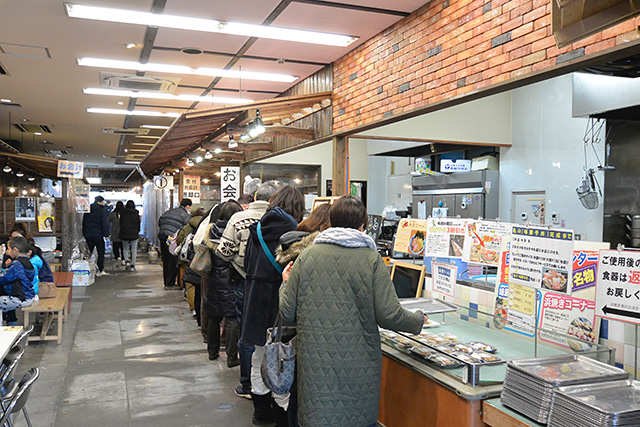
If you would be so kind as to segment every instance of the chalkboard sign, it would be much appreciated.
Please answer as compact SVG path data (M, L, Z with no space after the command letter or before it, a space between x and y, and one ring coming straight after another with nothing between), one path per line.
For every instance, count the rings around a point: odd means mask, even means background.
M381 234L382 230L382 222L383 220L381 215L373 215L369 214L368 217L367 227L365 232L375 241L377 241Z

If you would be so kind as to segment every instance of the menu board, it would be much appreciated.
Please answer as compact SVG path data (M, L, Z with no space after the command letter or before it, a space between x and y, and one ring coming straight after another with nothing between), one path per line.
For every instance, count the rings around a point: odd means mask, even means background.
M516 226L512 226L510 262L509 283L513 283L534 288L548 289L555 292L567 294L571 293L570 281L572 277L573 245L573 231L564 229L558 230L543 228Z
M499 261L500 250L503 237L510 234L511 230L512 224L493 221L469 221L467 224L467 234L464 241L463 254L463 259L468 262L477 263L492 266L497 266Z
M542 301L542 312L540 320L540 339L549 342L557 343L577 351L585 351L590 349L590 345L584 342L595 343L597 337L595 325L595 302L550 292L545 292Z
M382 222L383 220L381 215L375 215L369 214L367 223L366 234L370 236L376 242L382 231Z
M428 222L426 220L414 219L401 219L398 225L394 247L394 252L410 253L416 255L421 255L424 253Z
M425 256L459 258L463 257L463 250L466 233L466 225L469 220L465 219L447 218L430 218L426 221L428 222Z
M36 222L36 197L15 197L15 218L16 222Z

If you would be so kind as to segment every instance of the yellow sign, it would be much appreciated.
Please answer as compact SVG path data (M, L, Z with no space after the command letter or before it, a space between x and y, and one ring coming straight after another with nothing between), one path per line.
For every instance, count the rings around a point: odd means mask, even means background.
M515 284L509 284L509 308L531 316L534 314L535 306L536 291L534 289Z
M426 240L426 236L428 224L427 220L415 219L401 219L398 225L394 247L394 251L419 255L423 254Z

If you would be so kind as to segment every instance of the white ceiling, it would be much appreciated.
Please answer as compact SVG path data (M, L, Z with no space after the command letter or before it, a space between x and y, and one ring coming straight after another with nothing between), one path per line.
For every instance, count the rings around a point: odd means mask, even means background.
M106 167L123 162L125 157L115 158L116 154L124 156L118 135L103 134L102 127L124 127L125 116L86 113L89 107L126 109L131 99L83 94L82 88L100 87L99 68L80 67L75 60L81 57L95 57L139 62L147 26L74 19L66 15L63 0L0 0L0 47L7 52L15 50L45 53L44 49L27 48L23 45L48 49L51 58L37 58L0 52L0 65L9 75L0 75L0 98L9 99L20 106L0 105L0 139L22 141L25 153L43 154L43 148L69 150L68 159ZM427 0L352 0L332 1L337 7L330 7L311 0L238 0L232 1L212 0L167 0L163 13L177 15L260 24L282 4L287 5L270 25L359 36L359 40L347 48L334 47L261 39L254 42L245 54L267 59L241 58L233 69L291 74L301 77L293 84L243 80L241 96L258 100L271 98L344 55L352 49L402 18L396 14L347 9L349 5L388 9L408 13L420 7ZM161 28L157 32L148 62L187 65L191 67L224 67L249 39L248 37ZM169 112L181 112L192 106L191 102L137 99L135 109ZM122 0L118 1L76 0L75 3L127 9L150 12L155 0ZM210 77L148 74L182 78L180 84L196 88L179 87L175 93L201 95L214 79ZM240 81L223 77L210 94L221 96L238 96ZM24 133L9 125L10 122L49 125L53 133L36 136L32 133ZM145 118L133 116L128 127L150 124L170 125L172 118ZM227 56L206 53L202 55L186 55L177 50L186 47L196 47L206 51L231 54ZM195 109L211 108L212 104L199 103ZM126 43L140 44L139 48L127 49ZM123 70L104 70L131 74L135 72ZM277 63L276 58L285 58L284 64ZM294 63L289 60L303 61L312 63ZM150 143L156 140L147 139L140 142ZM45 139L54 145L43 145Z

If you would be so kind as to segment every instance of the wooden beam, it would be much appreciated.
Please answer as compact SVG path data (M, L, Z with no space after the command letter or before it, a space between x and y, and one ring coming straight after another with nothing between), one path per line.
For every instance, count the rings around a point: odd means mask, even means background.
M265 132L261 137L270 136L289 136L294 138L298 138L306 140L311 140L315 139L315 129L308 129L298 128L286 126L267 126Z
M335 137L333 140L333 160L332 183L332 195L335 196L347 195L347 167L348 139L345 137Z
M269 142L261 143L248 143L238 142L238 147L234 148L233 150L245 152L260 151L273 151L273 143ZM209 150L215 150L216 148L220 148L224 149L228 143L225 140L224 144L218 143L207 142L202 144L202 149Z

